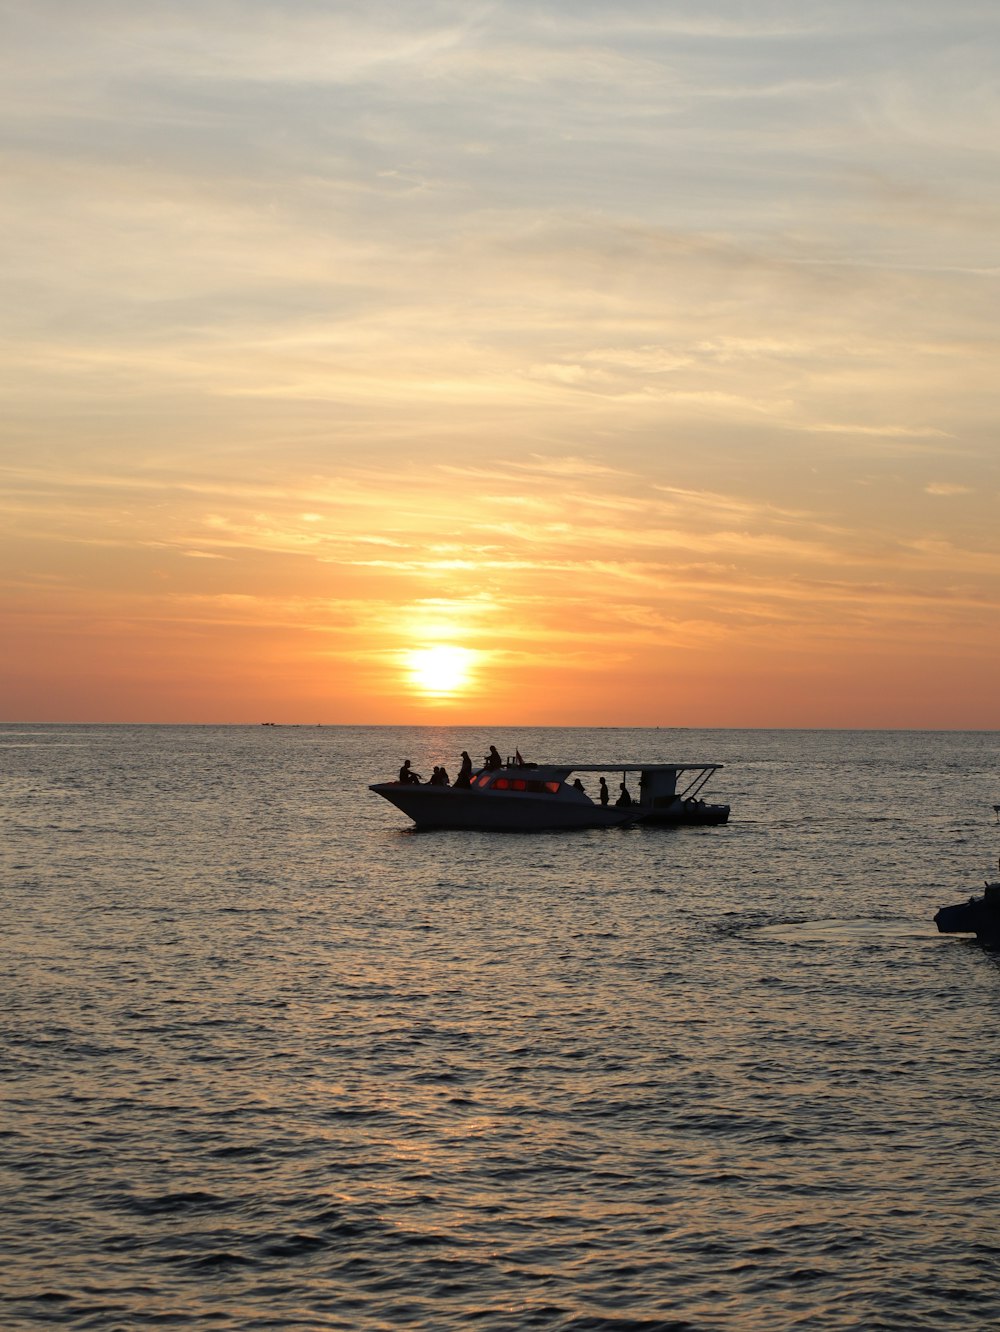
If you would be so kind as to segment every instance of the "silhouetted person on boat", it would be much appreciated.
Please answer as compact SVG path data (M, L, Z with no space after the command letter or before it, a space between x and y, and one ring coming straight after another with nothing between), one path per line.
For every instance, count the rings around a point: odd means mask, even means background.
M581 793L585 794L585 789L581 779L577 778L572 783L573 788Z
M616 806L631 806L633 803L631 796L624 781L620 783L620 791L621 793L616 801Z
M406 759L400 769L398 780L400 784L418 784L421 780L420 776L411 767L411 760Z
M446 769L442 766L435 766L429 784L440 786L448 786L450 783Z
M609 793L605 777L602 775L599 780L599 798L602 806L607 806L609 802Z
M485 770L492 771L503 767L503 761L495 745L491 745L489 753L486 757L484 763Z
M460 770L455 782L455 786L461 788L467 788L471 786L472 766L472 761L470 756L467 751L462 751L461 757L462 759Z

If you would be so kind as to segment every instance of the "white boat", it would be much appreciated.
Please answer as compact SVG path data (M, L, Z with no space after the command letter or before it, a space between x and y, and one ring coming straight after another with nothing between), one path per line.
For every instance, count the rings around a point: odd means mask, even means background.
M373 783L369 789L399 808L421 829L435 828L522 831L602 827L638 823L676 825L725 823L731 807L702 801L699 793L721 764L509 764L473 772L469 786L408 782ZM571 780L573 774L617 774L627 787L629 775L639 774L638 791L628 806L615 803L618 792L611 790L609 804L603 805Z

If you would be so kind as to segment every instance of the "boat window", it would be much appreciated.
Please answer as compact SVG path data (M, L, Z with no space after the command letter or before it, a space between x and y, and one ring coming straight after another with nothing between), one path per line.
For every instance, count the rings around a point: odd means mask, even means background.
M481 774L476 783L481 787L489 786L492 791L512 791L539 794L557 794L561 788L561 782L554 780L544 781L537 779L511 778L506 776L492 777L492 773Z
M493 777L492 773L484 772L482 776L476 779L479 786L489 786L491 791L522 791L529 792L533 795L558 795L562 782L541 782L538 778L512 777Z

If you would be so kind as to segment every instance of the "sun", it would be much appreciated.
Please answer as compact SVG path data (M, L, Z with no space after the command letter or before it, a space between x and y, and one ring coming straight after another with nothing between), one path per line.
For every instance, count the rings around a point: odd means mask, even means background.
M471 673L477 654L470 649L441 644L431 647L411 650L405 654L405 661L411 682L417 690L427 696L444 698L461 692L469 686Z

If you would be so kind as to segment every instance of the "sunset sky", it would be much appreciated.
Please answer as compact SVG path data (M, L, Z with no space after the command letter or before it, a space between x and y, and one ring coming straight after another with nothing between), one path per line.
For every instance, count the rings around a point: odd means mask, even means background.
M990 0L616 1L190 0L0 0L4 190L0 193L4 415L0 493L0 717L9 721L275 721L989 728L1000 726L1000 9Z

